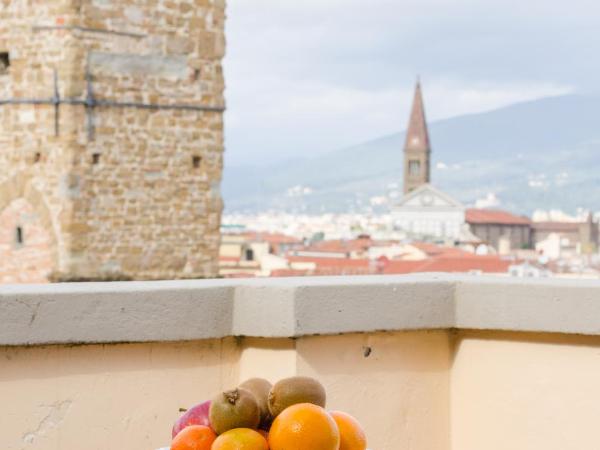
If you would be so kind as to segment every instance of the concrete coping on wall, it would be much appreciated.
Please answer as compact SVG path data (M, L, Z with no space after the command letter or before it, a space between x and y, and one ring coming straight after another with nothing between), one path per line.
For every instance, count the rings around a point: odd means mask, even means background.
M600 280L524 279L482 276L459 276L444 274L423 274L406 276L374 276L231 280L89 283L0 286L0 346L24 345L183 341L239 336L274 338L291 338L309 335L385 331L454 329L502 330L600 335Z

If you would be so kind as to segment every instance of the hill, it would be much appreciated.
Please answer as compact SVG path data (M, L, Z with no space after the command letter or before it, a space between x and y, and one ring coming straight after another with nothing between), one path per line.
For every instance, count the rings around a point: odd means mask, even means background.
M538 208L548 209L555 208L573 212L577 207L600 210L600 114L600 97L569 95L522 103L480 114L467 115L431 123L430 130L433 149L433 183L466 204L472 204L491 193L499 199L501 207L527 214ZM358 212L387 209L400 195L404 133L397 133L351 147L331 152L316 158L295 160L266 167L225 167L223 192L227 212L278 210L294 212Z

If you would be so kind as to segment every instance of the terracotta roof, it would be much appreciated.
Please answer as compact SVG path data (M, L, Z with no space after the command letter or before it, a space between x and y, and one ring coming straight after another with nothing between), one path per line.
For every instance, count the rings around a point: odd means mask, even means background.
M425 111L420 82L417 82L409 123L406 134L405 151L430 151L430 143L425 114Z
M366 251L373 245L373 241L369 238L360 238L362 239L344 240L327 240L316 242L303 248L304 251L329 252L334 253L344 253Z
M387 274L400 274L430 272L451 272L461 273L473 271L480 271L486 273L503 273L507 272L509 267L514 261L503 260L497 256L481 256L465 253L459 256L453 255L440 256L420 261L412 261L390 260L384 257L379 259L380 268L378 273Z
M249 232L244 234L247 239L252 240L263 242L267 242L273 244L298 244L303 242L300 239L287 235L279 233L255 232Z
M504 260L496 256L485 256L469 255L471 256L451 257L441 257L421 262L423 264L414 272L454 272L461 273L473 271L480 271L486 273L506 273L510 265L514 264L514 261Z
M376 261L365 259L331 258L291 257L287 259L291 262L311 262L315 264L316 269L307 274L314 275L355 275L378 274L402 274L428 272L448 272L463 273L473 271L480 271L486 273L506 273L509 267L515 261L506 260L494 255L480 256L464 252L460 255L442 255L424 260L416 261L391 260L386 257L380 257Z
M531 223L530 218L515 215L506 211L499 210L477 209L466 209L466 222L470 224L490 224L513 225L530 225Z
M423 265L423 261L414 261L392 260L388 260L386 261L380 261L380 267L378 273L383 274L405 274L412 273L416 272L419 267Z
M532 222L532 228L537 231L554 232L578 232L580 224L572 222Z
M452 255L456 256L463 255L467 255L470 254L465 251L455 247L450 247L442 246L430 243L422 242L412 242L410 245L420 250L428 255L432 257L444 255Z
M369 268L372 263L369 259L333 258L311 257L295 256L290 256L286 258L290 263L299 262L313 262L318 268L331 267L363 268Z

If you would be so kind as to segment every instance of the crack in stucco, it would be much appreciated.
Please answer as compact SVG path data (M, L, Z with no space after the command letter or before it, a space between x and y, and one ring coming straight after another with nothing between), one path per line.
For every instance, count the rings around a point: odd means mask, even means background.
M22 300L16 299L16 303L23 305L31 311L31 314L28 325L31 326L34 322L37 317L38 312L40 307L42 303L42 301L38 301L35 305L31 305L31 304L27 302Z
M25 432L22 437L22 441L26 444L33 444L37 438L44 435L61 424L65 418L72 404L72 400L66 400L47 405L42 405L41 408L49 409L45 416L40 420L36 428L33 430Z
M29 326L31 326L34 322L37 316L39 308L40 308L42 302L41 301L36 303L35 307L33 307L33 309L31 317L29 322Z

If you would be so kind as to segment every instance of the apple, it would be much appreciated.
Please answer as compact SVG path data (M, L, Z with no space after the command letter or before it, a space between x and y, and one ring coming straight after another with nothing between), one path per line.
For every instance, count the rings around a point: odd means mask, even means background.
M191 425L202 425L210 427L209 416L209 410L211 402L210 399L187 410L175 423L172 430L172 436L173 438L183 429Z

